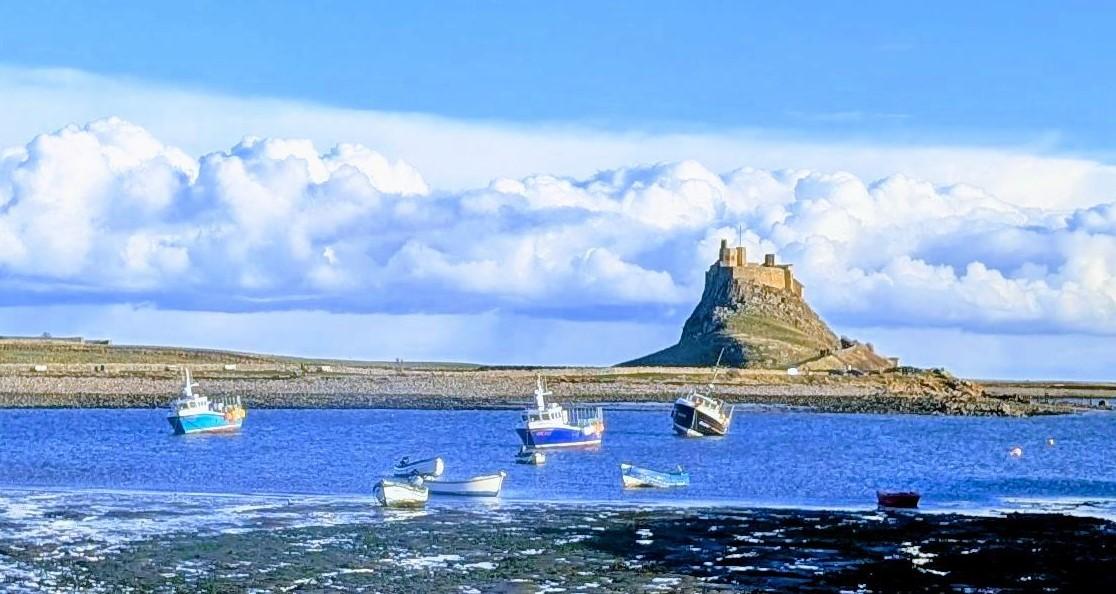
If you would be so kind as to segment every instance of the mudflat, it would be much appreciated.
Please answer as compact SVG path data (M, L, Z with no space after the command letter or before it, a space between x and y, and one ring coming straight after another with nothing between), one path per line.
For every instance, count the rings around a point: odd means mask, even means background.
M1049 514L1018 514L990 517L909 513L750 509L649 509L512 505L489 508L446 508L421 512L382 512L370 521L349 524L175 535L114 544L110 547L72 542L56 547L0 539L0 551L48 590L75 588L91 591L197 591L220 592L260 591L497 592L580 591L633 592L638 591L953 592L1112 591L1116 582L1111 566L1116 557L1116 525L1106 520ZM311 513L296 502L275 512Z

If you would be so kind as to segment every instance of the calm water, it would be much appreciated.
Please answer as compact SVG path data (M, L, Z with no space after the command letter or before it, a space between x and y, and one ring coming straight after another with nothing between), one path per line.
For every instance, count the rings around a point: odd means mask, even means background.
M447 463L447 476L461 476L507 470L503 501L652 501L822 507L871 507L876 488L913 488L922 491L926 508L947 510L1062 509L1111 516L1116 512L1116 416L1106 413L1022 419L822 414L738 409L732 432L727 438L694 440L671 435L667 408L607 410L605 444L597 450L553 452L544 467L516 466L516 411L321 410L253 410L240 435L172 436L162 410L0 410L0 489L159 491L224 494L366 496L374 480L400 456L442 455ZM624 460L663 470L682 463L691 474L691 487L667 492L625 492L619 487L618 464ZM1023 447L1024 455L1015 459L1007 453L1012 446Z

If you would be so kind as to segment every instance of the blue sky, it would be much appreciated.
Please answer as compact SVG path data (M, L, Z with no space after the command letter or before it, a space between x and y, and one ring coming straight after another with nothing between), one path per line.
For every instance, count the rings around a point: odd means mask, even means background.
M852 134L898 138L1031 139L1053 135L1066 150L1111 152L1116 123L1106 112L1116 100L1116 78L1106 75L1115 68L1114 7L1092 2L943 2L921 3L867 2L557 2L192 2L188 3L60 2L8 3L0 27L4 60L10 64L65 67L215 89L232 93L300 98L337 106L519 121L589 121L610 127L758 127L794 130L804 134Z
M344 357L472 360L490 362L608 364L672 343L701 290L701 278L719 240L743 226L750 253L774 251L795 264L812 304L838 328L918 365L945 365L969 376L1107 378L1116 357L1116 167L1114 161L1116 86L1116 10L1087 3L901 3L590 2L538 3L197 2L181 4L46 1L4 6L0 29L0 333L85 333L127 342L170 343ZM1035 357L1055 344L1060 357Z

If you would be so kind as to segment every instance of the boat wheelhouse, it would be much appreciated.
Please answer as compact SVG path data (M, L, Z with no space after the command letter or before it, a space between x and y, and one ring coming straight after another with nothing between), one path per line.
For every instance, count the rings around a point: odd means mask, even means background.
M540 376L536 380L535 407L524 410L516 430L524 446L535 449L600 445L604 431L603 408L599 407L572 407L567 409L558 404L546 402L546 397L551 395Z
M246 416L246 411L241 402L240 397L209 397L194 393L193 389L198 386L192 380L189 369L184 369L184 383L179 397L172 401L167 419L175 434L186 434L236 431L240 429Z

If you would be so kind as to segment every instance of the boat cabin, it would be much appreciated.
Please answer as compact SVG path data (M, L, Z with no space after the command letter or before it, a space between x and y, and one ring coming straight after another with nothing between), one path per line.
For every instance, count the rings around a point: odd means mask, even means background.
M545 421L566 423L567 419L566 411L559 405L552 403L546 409L529 409L525 410L521 418L524 422L541 422Z

